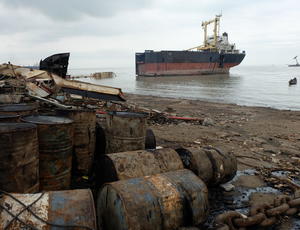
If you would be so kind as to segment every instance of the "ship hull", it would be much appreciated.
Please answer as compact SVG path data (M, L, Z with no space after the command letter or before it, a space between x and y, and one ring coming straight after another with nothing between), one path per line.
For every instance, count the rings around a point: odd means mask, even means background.
M224 54L216 52L190 51L161 51L159 52L147 51L143 53L136 53L136 75L141 76L163 76L186 75L218 74L224 74L229 73L230 68L240 64L245 57L245 53L228 53Z

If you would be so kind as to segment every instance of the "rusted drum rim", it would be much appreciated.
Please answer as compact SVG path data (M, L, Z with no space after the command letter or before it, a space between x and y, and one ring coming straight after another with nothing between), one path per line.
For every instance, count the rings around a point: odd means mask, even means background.
M30 116L25 116L21 117L21 121L26 122L37 124L53 125L62 124L69 124L73 123L73 120L70 119L65 117L57 116L53 116L35 115L28 115Z
M31 130L35 128L36 128L36 126L35 124L23 123L0 123L0 134L16 132L22 131Z
M6 104L0 105L0 112L15 112L28 111L33 110L37 108L37 106L33 104L19 103L21 104Z
M116 111L111 111L113 112L108 112L109 115L114 116L122 117L127 118L145 118L149 115L147 113L139 112L141 113L137 112L132 112Z
M1 119L12 118L19 118L20 116L21 115L7 114L0 114L0 121Z

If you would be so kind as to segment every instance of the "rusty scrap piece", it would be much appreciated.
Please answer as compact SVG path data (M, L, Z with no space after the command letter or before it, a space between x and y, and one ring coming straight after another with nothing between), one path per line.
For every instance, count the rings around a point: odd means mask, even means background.
M300 211L300 198L293 198L292 196L280 195L275 197L272 204L261 204L250 207L249 216L245 216L235 211L226 212L221 214L216 217L215 221L216 229L219 230L234 230L246 227L261 227L269 227L275 224L280 221L281 217L295 215Z
M72 123L74 122L70 119L62 117L50 116L26 116L22 118L22 122L26 122L36 124L38 128L38 136L40 159L40 189L44 191L53 191L58 190L69 189L70 183L72 160L73 138L73 128Z
M197 225L204 222L208 215L208 191L206 185L193 173L189 170L184 169L155 175L114 182L107 184L100 190L97 202L97 210L99 229L113 229L144 230L161 229L166 230L173 229L177 229L182 226L186 226Z
M158 150L151 151L141 150L135 151L125 152L103 155L98 168L97 172L102 180L102 182L111 182L115 181L146 176L151 175L182 169L184 168L180 158L174 149L166 148Z
M84 97L88 97L97 99L106 100L125 101L125 98L120 88L108 87L110 86L97 85L89 83L77 81L73 81L67 80L61 78L56 75L52 75L52 77L56 85L58 86L64 91L68 93L73 94L80 95Z
M143 113L129 112L111 112L106 115L106 153L114 153L126 151L140 150L145 148L146 124L147 114Z
M215 148L202 148L191 147L187 148L182 148L176 149L182 160L185 167L186 168L191 170L197 175L206 183L209 185L215 185L225 183L231 180L235 176L237 169L237 161L235 156L231 153L224 153L220 150Z
M95 141L96 115L95 111L91 110L75 109L69 110L57 110L57 114L61 116L65 116L73 120L74 134L74 155L72 155L76 158L72 161L74 162L73 169L82 175L89 175L92 165L94 159L95 145Z
M33 192L39 192L39 158L37 134L37 125L20 123L0 123L0 188L10 192L28 193Z
M156 149L156 138L153 131L151 131L153 130L149 128L147 129L146 130L145 145L145 149Z
M0 214L0 229L12 230L27 229L41 229L45 230L56 229L77 229L96 230L96 217L93 198L91 191L87 189L85 190L78 190L60 191L31 194L4 194L0 201L0 205L1 209Z
M92 74L91 73L91 77L96 79L100 79L111 78L116 77L116 74L113 72L97 72Z

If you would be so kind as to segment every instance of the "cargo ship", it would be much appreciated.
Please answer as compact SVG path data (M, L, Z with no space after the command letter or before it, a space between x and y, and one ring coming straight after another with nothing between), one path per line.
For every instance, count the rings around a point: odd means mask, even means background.
M160 76L191 75L214 74L222 74L229 73L229 69L240 64L246 55L245 51L241 51L236 48L235 44L230 44L228 40L228 35L225 31L221 36L219 35L220 27L220 21L221 15L216 15L216 17L209 21L202 22L202 27L204 30L204 41L203 45L180 51L161 51L145 50L145 52L135 54L136 70L136 76ZM208 37L207 30L208 24L214 24L213 35Z

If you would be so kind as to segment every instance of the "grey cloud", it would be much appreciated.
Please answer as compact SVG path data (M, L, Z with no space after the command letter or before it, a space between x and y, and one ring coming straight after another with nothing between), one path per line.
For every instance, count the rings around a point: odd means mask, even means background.
M9 7L25 8L34 9L53 19L58 20L75 20L80 18L85 15L96 17L107 17L112 16L117 13L121 11L137 10L143 8L149 7L153 1L149 0L129 0L125 1L119 0L90 0L86 1L80 0L45 0L47 1L39 0L2 0L2 4L3 4Z

